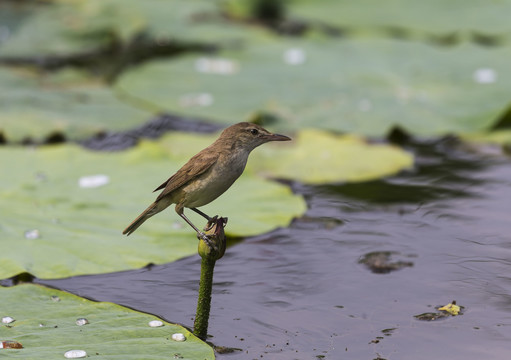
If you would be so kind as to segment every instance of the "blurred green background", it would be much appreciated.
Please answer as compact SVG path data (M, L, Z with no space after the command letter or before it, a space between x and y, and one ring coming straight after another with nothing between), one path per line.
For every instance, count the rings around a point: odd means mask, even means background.
M141 124L155 114L164 112L203 119L224 125L264 115L276 120L275 128L293 130L310 127L382 137L397 127L419 136L482 132L507 126L511 87L509 66L511 26L507 17L511 5L510 1L443 1L391 0L383 2L374 0L351 1L187 0L125 0L5 1L0 2L0 100L0 121L3 137L7 142L42 141L59 132L66 139L79 140L98 132L126 130Z

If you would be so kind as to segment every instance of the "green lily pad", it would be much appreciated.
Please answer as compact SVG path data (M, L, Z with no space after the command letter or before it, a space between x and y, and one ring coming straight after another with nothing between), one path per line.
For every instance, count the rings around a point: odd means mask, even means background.
M238 41L260 36L266 32L261 29L256 29L225 20L219 11L219 0L174 0L170 2L158 0L141 1L135 0L108 0L120 7L127 7L134 13L143 18L146 32L157 41L179 41L206 42L216 44L222 44L234 40ZM94 0L98 3L105 4L105 0ZM123 28L125 23L119 22L118 27Z
M511 1L461 0L451 0L447 2L440 0L423 1L419 0L396 0L386 1L384 5L378 0L347 1L331 0L324 0L320 2L311 0L294 0L289 3L288 12L290 18L295 18L320 21L327 24L340 26L356 32L361 27L400 27L404 29L426 31L432 34L439 34L467 32L479 32L483 34L505 34L510 32L511 26L506 16L511 10ZM453 19L463 19L463 21L453 21Z
M2 355L14 359L65 359L64 354L70 350L84 350L89 357L99 356L103 359L167 359L176 353L183 359L214 359L214 353L212 348L194 336L184 327L166 322L160 327L151 327L147 324L157 317L137 312L115 304L103 302L93 302L65 292L46 288L36 285L26 284L8 288L0 288L0 296L2 300L1 317L9 316L16 320L12 324L0 326L0 341L16 341L22 345L23 349L0 349ZM172 340L172 334L180 333L186 336L186 341L179 342ZM76 320L80 318L86 318L89 323L78 327Z
M54 75L40 75L33 72L4 68L0 68L0 130L9 141L18 142L27 138L39 141L44 139L53 133L58 132L73 140L82 139L102 131L124 130L137 125L147 120L152 114L148 111L134 107L119 100L113 92L102 83L85 78L82 74L74 71L61 72Z
M108 33L99 34L96 30L94 37L80 36L79 29L86 26L82 20L85 15L75 11L72 6L56 2L38 3L15 3L1 2L0 11L3 15L5 35L0 43L1 57L55 55L61 55L79 52L84 52L107 44L111 39Z
M470 142L482 144L488 144L507 145L507 146L511 145L511 130L507 129L503 130L497 130L489 132L472 133L460 134L461 139Z
M259 170L277 178L295 180L306 183L314 184L367 181L395 174L401 170L413 167L413 155L397 147L386 144L370 144L361 137L350 135L336 135L317 130L305 130L298 133L294 142L287 147L282 145L278 150L265 148L254 155L252 166Z
M2 249L0 256L0 278L10 277L22 272L28 272L40 278L55 278L83 274L102 273L137 268L153 263L164 263L197 253L197 240L195 234L174 211L172 207L150 219L133 235L126 237L121 234L122 230L156 198L152 191L187 161L190 156L212 141L212 136L186 136L196 140L180 144L181 149L172 154L170 142L173 138L164 138L160 143L146 142L134 149L121 153L93 153L72 145L37 148L0 148L0 160L8 170L0 176L0 245ZM280 184L246 174L224 195L203 210L229 217L226 234L236 236L245 236L267 232L280 226L286 226L293 218L302 214L306 208L304 200L299 196L293 195L290 189ZM106 175L108 183L103 186L88 188L79 186L80 179L94 185L94 181L101 181L106 178L93 176ZM199 227L205 226L205 220L188 210L187 215Z
M8 18L17 20L7 23L9 34L1 45L3 57L68 55L97 50L116 41L127 43L142 32L150 39L162 45L180 41L207 42L219 43L219 41L246 38L249 33L254 34L253 30L224 20L220 16L216 1L206 0L175 0L171 1L151 0L140 1L136 0L58 0L43 5L35 4L20 6L0 5L2 11L9 14Z
M231 16L248 20L254 17L254 5L263 3L266 7L268 13L274 14L278 9L288 21L304 21L308 24L313 24L318 22L323 25L336 26L342 31L342 35L352 36L364 33L375 35L379 32L380 36L396 35L407 36L419 31L426 35L452 35L460 38L470 36L472 32L483 35L506 35L510 33L511 27L505 14L511 11L511 1L506 0L496 1L474 0L452 0L448 2L440 0L423 1L417 0L387 0L384 5L379 0L363 0L359 1L339 0L324 0L320 1L306 0L279 1L282 5L283 10L271 2L258 0L224 0L223 7ZM456 18L464 21L452 21Z
M497 48L490 50L469 44L447 49L433 47L425 44L393 40L369 39L335 41L331 40L268 40L250 44L244 51L220 53L217 58L206 59L202 56L186 56L174 61L159 61L146 64L124 74L116 85L116 90L152 104L161 110L208 118L217 122L232 123L250 117L255 111L275 114L282 119L282 129L312 127L377 136L388 133L393 127L398 126L414 134L427 135L439 135L454 132L472 132L490 128L508 107L511 89L510 68L506 60L511 54L510 48ZM230 64L231 72L222 72L214 64Z

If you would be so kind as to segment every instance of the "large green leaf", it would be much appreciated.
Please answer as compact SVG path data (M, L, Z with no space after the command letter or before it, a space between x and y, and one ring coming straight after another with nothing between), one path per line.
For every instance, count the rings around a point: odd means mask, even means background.
M277 152L272 149L264 148L254 155L252 167L269 174L273 177L284 179L298 180L302 182L315 184L368 181L394 174L413 165L413 155L393 146L385 144L371 144L359 137L348 135L334 135L323 131L313 130L306 130L299 133L293 144L280 147Z
M156 198L151 191L176 171L188 158L212 140L210 136L185 136L191 141L180 143L180 149L173 152L172 137L165 139L160 143L147 142L132 150L121 153L93 153L71 145L40 148L0 148L0 160L3 171L0 176L0 245L3 250L0 255L0 278L6 278L25 271L42 278L52 278L83 274L110 272L141 267L149 263L165 263L197 252L197 240L193 231L175 213L172 207L151 219L134 234L129 237L121 235L122 230ZM229 217L226 233L237 236L243 236L266 232L280 226L286 226L294 216L298 216L305 211L304 199L295 195L285 186L246 174L222 197L205 209L211 213ZM98 174L107 175L110 183L101 187L85 188L79 186L79 178ZM188 216L200 227L206 224L204 219L189 211Z
M116 130L124 130L140 124L151 116L150 112L136 108L117 99L110 89L103 84L86 78L78 72L67 71L52 75L40 75L34 72L4 68L0 68L0 130L8 140L17 142L28 137L40 141L52 133L60 132L70 139L82 139L101 131Z
M507 0L488 1L484 0L432 0L428 1L416 0L388 0L384 2L377 0L361 0L357 1L343 0L324 0L320 1L308 0L293 0L288 2L289 6L288 13L291 18L320 21L327 24L340 26L352 32L360 31L362 27L399 27L405 30L421 30L431 34L451 34L460 35L464 32L474 32L486 35L494 34L498 35L510 33L511 26L506 15L511 11L511 1Z
M509 104L511 89L511 71L506 59L511 55L511 48L486 49L470 44L449 48L438 48L419 43L377 39L362 39L355 41L323 41L269 40L256 43L239 52L226 52L219 55L220 59L206 59L200 56L187 56L174 61L160 61L147 64L126 73L116 85L118 90L153 104L163 110L211 118L218 122L232 123L246 118L258 110L273 113L283 118L286 128L315 127L380 136L398 125L416 134L433 135L464 131L475 131L491 127ZM303 63L291 65L282 60L289 50L303 54ZM232 64L233 72L226 74L215 67L215 61Z
M490 132L468 133L464 134L460 134L461 139L469 142L483 145L484 144L493 144L505 146L508 150L511 143L511 130L507 129L505 130L497 130Z
M25 56L34 57L44 55L54 56L88 52L110 44L114 39L125 44L138 34L145 33L151 41L157 42L161 45L168 45L174 42L216 42L244 38L250 33L255 34L251 29L223 20L218 11L217 2L209 0L144 0L57 0L43 6L34 4L14 7L8 4L0 5L1 11L9 13L9 18L17 20L9 23L9 34L0 46L2 56Z
M105 45L111 40L111 36L106 32L100 33L94 30L94 36L85 36L81 33L87 26L82 19L87 15L74 11L70 5L62 5L51 2L42 3L26 2L20 2L16 4L12 2L0 2L0 12L3 14L6 34L0 43L0 53L2 57L19 56L61 55L79 52L81 53Z
M118 8L129 8L130 11L143 19L144 29L155 41L166 42L178 41L206 42L216 44L225 44L233 40L245 40L251 37L259 37L264 31L226 20L219 12L219 4L223 0L174 0L170 1L154 0L145 1L133 0L108 0L109 5ZM125 26L119 17L117 27L121 28ZM106 0L93 0L104 6ZM107 20L112 17L106 16L102 13Z
M89 357L99 357L103 359L168 359L174 356L183 359L197 360L214 359L214 353L212 348L192 335L189 331L181 326L164 322L162 327L151 327L147 324L156 318L150 315L140 313L112 303L94 302L60 291L29 284L6 288L0 287L1 309L1 317L9 316L16 320L12 324L0 326L0 341L16 341L22 345L23 349L0 349L0 353L10 359L64 359L64 353L70 350L85 350ZM171 337L176 333L185 334L186 340L181 342L174 341ZM75 321L80 318L86 318L89 323L79 327Z

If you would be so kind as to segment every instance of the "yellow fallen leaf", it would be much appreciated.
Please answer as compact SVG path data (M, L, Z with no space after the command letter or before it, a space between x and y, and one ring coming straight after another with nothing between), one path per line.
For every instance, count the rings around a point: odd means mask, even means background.
M460 310L460 306L456 305L456 301L453 300L452 302L444 306L439 308L438 310L445 311L454 316L459 314Z

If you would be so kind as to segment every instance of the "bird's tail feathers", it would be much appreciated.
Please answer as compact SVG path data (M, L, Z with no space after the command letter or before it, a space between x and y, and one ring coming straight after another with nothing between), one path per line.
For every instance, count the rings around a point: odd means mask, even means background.
M157 208L157 203L153 203L136 218L122 233L129 236L132 233L148 219L160 211Z

